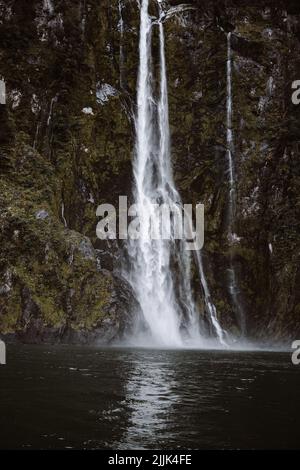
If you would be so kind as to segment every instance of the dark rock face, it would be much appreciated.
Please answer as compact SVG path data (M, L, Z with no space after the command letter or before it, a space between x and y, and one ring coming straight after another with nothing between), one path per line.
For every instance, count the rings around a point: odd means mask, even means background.
M138 58L139 13L136 0L121 1L124 29L121 35L119 2L106 0L20 1L0 1L0 75L7 84L7 104L0 107L0 333L15 334L24 341L110 341L123 334L132 323L137 306L129 286L115 274L121 257L117 246L105 246L96 237L96 206L102 202L117 204L119 195L131 195L134 134L133 119ZM206 240L203 255L207 277L221 322L234 332L236 328L235 315L226 280L229 260L233 259L239 282L240 294L246 314L248 335L252 337L294 338L300 334L299 254L300 126L300 106L293 105L291 99L291 83L300 78L300 14L298 1L224 1L194 0L189 3L196 8L173 16L165 22L173 158L176 181L184 202L204 202L206 210ZM228 180L226 161L226 34L232 31L233 67L233 113L234 155L237 178L237 205L236 230L239 240L233 245L228 243L225 230L228 199ZM154 65L158 71L159 52L157 36L153 43ZM195 290L200 307L202 303L199 281L195 275ZM158 13L155 0L151 2L152 14ZM170 0L169 5L174 6L183 2Z
M298 188L300 172L299 150L300 130L300 108L291 103L292 83L300 75L299 48L300 16L294 2L280 2L275 5L270 2L192 2L198 9L184 14L184 19L171 21L166 25L168 67L174 164L177 181L185 201L204 202L206 213L206 239L204 249L205 268L216 306L223 323L234 331L236 327L235 315L226 280L231 258L235 267L239 284L240 298L246 315L248 336L259 338L271 337L279 339L296 337L300 333L299 300L297 285L299 274L299 231ZM226 235L226 217L229 191L226 156L226 70L227 46L226 33L232 30L233 90L233 124L234 154L237 188L237 207L235 230L238 236L236 243L229 244Z
M122 339L133 330L134 326L135 313L138 311L138 305L135 300L130 286L123 279L116 275L112 276L109 272L103 272L102 275L108 278L110 283L109 291L110 295L109 299L103 308L102 315L92 326L92 328L78 328L73 324L67 321L59 325L51 326L44 323L42 316L42 312L32 298L29 290L25 287L22 292L22 312L16 338L27 343L41 343L48 342L55 343L60 342L67 343L105 345ZM87 318L90 314L90 310L86 312Z

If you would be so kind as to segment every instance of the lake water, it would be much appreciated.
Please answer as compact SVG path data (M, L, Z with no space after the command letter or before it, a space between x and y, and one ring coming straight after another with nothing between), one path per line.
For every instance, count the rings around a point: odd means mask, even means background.
M274 352L238 352L179 350L104 349L62 346L41 346L7 345L7 366L0 366L0 448L62 449L66 448L107 449L173 449L300 448L300 366L291 365L291 354Z

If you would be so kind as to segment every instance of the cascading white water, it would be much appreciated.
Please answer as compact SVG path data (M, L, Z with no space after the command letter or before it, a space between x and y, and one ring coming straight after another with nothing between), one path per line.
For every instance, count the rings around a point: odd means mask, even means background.
M134 195L140 222L140 236L138 240L131 240L128 244L128 252L130 260L130 281L140 305L144 320L150 333L152 343L169 347L178 347L191 340L200 347L205 339L200 335L199 315L193 299L191 284L190 252L185 249L185 241L156 239L151 239L150 233L152 226L160 227L161 223L160 214L153 204L182 207L182 203L174 183L171 163L169 113L164 29L162 20L164 16L160 6L161 17L158 21L160 49L160 76L159 99L156 103L153 87L154 80L152 70L151 47L153 24L148 12L149 0L142 0L140 7L140 21L139 68L137 92L136 141L134 169L135 184ZM200 271L200 277L205 297L205 302L213 329L220 343L225 346L224 333L218 322L215 308L212 302L204 274L201 256L198 252L197 258ZM172 273L174 265L176 265L176 280Z
M201 253L198 250L197 255L197 261L199 272L199 274L203 290L206 308L209 315L210 322L218 340L222 346L227 347L229 346L226 340L227 336L227 332L222 328L218 320L216 307L214 305L206 279L204 271Z
M124 6L122 0L119 0L119 6L118 4L119 12L119 22L118 26L120 33L120 80L119 80L121 89L122 88L124 88L124 81L123 77L124 69L124 50L123 46L124 32L124 27L123 10Z
M141 306L142 313L155 343L167 346L180 346L182 342L180 330L180 315L176 306L174 281L171 273L170 266L171 251L170 242L166 240L152 240L150 236L151 223L159 224L153 203L158 200L164 203L168 203L170 198L176 194L173 188L171 172L168 162L169 146L169 134L166 85L164 75L165 63L161 53L161 77L160 100L158 106L159 131L157 134L154 122L155 104L152 87L151 46L152 32L152 23L148 13L149 0L142 0L141 7L140 43L139 47L140 59L138 82L136 132L136 156L134 166L135 190L135 201L139 209L140 229L141 237L136 241L132 241L129 245L129 253L133 259L131 274L131 281ZM160 40L163 41L163 30L160 29Z
M233 153L233 148L234 144L233 140L232 123L232 64L231 41L231 31L227 35L227 156L228 164L229 186L228 217L228 239L231 244L236 242L238 238L234 231L235 220L236 200L235 173ZM229 290L236 312L237 319L242 334L245 334L245 317L243 309L239 299L239 292L233 260L231 254L230 259L230 267L228 270L228 276Z
M68 226L65 216L65 209L64 202L62 202L61 205L61 215L65 228L68 228Z
M229 238L233 236L233 227L235 207L235 180L234 173L233 150L233 145L232 122L232 70L231 47L231 35L230 31L227 35L227 154L228 164L229 186L229 196L228 219L228 232Z

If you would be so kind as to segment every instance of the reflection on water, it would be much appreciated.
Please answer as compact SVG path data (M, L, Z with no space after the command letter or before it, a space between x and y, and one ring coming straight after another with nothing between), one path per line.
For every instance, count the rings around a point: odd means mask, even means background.
M259 448L298 448L300 440L300 405L298 397L300 382L300 369L291 364L289 353L202 351L158 351L131 349L103 349L72 347L10 346L8 350L7 365L0 368L0 448L59 448L161 449Z
M155 353L147 352L145 363L141 359L133 361L133 368L128 378L126 389L126 394L130 410L129 424L124 435L119 443L114 444L121 449L142 449L147 448L147 443L149 440L149 435L155 435L157 439L161 436L161 443L168 438L169 419L171 408L179 399L179 395L174 392L175 386L175 372L168 362L164 362L164 358Z

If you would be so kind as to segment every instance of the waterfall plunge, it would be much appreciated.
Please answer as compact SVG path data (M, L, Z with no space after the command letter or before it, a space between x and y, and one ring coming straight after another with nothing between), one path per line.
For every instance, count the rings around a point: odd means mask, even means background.
M157 104L154 97L151 52L151 45L153 24L148 12L149 0L142 0L140 8L140 35L139 54L140 58L137 91L136 142L134 168L134 179L135 183L134 198L139 211L140 229L141 237L137 240L131 240L128 245L128 252L131 263L129 276L132 287L140 304L143 317L152 344L165 347L179 347L189 343L201 348L205 345L205 340L200 333L199 315L193 299L190 270L191 266L190 252L185 249L185 242L176 240L152 240L149 234L153 220L156 226L160 226L159 214L155 212L154 203L167 204L170 208L176 204L182 208L181 199L175 187L171 165L169 116L164 29L162 21L158 21L160 48L160 80L159 99ZM213 332L221 345L225 346L224 333L218 321L216 311L212 301L204 274L201 255L197 253L199 273L205 298L205 304ZM176 277L172 273L173 265L177 266Z

